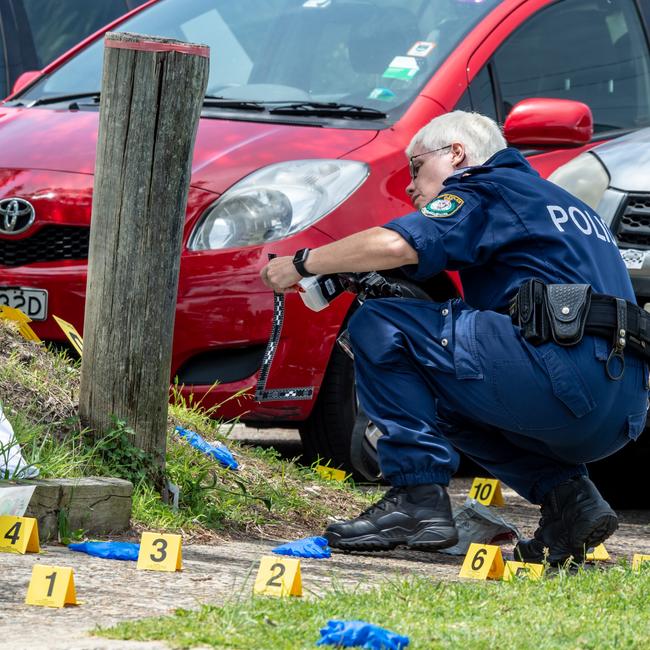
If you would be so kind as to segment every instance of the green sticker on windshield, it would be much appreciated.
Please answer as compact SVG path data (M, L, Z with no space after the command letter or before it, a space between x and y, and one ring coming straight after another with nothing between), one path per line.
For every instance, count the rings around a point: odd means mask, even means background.
M396 55L382 75L385 78L391 78L405 80L410 80L419 72L419 67L415 58L410 56L397 56Z

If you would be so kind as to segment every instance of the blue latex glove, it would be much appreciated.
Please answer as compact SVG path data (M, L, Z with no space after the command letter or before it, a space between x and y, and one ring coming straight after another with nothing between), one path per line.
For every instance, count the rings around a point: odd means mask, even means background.
M273 553L292 556L308 558L322 559L331 557L331 551L327 544L327 540L323 537L310 537L286 543L271 550Z
M106 559L137 561L140 547L141 544L125 542L85 542L69 544L68 548L73 551L82 552L86 553L90 555Z
M361 621L346 621L330 620L325 627L320 630L321 637L315 645L332 645L342 647L361 647L366 650L401 650L409 645L409 638L395 633L375 625Z
M238 464L226 446L222 443L217 441L213 445L207 442L196 432L177 426L175 429L179 436L185 439L189 444L205 454L213 458L226 468L236 470L238 469Z

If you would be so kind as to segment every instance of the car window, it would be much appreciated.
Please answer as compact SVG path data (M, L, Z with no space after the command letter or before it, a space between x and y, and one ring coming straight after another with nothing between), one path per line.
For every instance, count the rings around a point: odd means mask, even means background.
M40 69L82 40L106 24L129 11L129 3L125 0L21 0L29 23Z
M390 113L406 107L435 70L472 28L501 1L417 0L249 0L242 2L227 0L161 0L121 25L118 30L148 34L207 44L211 52L208 94L235 99L262 101L297 101L340 102L366 105ZM65 94L97 91L100 87L103 44L98 41L27 91L26 99Z
M472 110L488 116L498 122L496 104L491 73L490 66L485 66L476 76L469 85L469 93L471 101Z
M507 115L514 104L525 98L538 97L562 98L580 101L589 105L593 113L595 132L634 128L650 124L650 62L647 43L634 2L630 0L563 0L544 9L530 19L501 45L493 58L499 82L503 103L503 116Z
M470 112L474 110L470 97L468 88L466 89L461 96L454 107L454 110L470 111Z
M1 16L0 18L0 98L5 97L8 93L8 87L7 68L5 56L5 50L4 27Z

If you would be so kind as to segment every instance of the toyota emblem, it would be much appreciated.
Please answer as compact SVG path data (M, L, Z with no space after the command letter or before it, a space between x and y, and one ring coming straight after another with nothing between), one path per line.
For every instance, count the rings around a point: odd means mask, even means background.
M22 233L31 226L35 219L35 211L32 205L26 200L19 198L9 198L0 200L0 234L11 235Z

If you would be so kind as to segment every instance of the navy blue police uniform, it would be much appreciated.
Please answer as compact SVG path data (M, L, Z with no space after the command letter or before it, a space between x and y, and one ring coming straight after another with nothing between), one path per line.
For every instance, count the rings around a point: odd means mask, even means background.
M535 347L525 340L507 313L508 303L523 282L533 277L552 284L590 284L594 292L635 301L630 279L611 232L592 208L552 183L542 179L519 152L510 148L499 151L482 165L462 169L444 181L443 193L421 210L394 220L383 226L401 234L418 253L418 264L402 269L415 280L425 280L446 269L459 271L465 298L440 303L404 298L369 299L351 318L349 329L355 356L358 395L366 413L384 434L377 443L380 465L385 478L395 487L438 483L446 486L459 463L459 449L533 503L541 503L545 494L569 478L587 474L584 463L608 456L639 436L644 427L648 402L646 362L626 349L624 376L615 382L604 369L613 341L585 334L580 343L566 348L550 341Z

